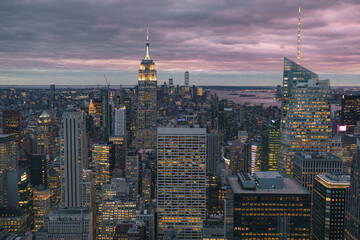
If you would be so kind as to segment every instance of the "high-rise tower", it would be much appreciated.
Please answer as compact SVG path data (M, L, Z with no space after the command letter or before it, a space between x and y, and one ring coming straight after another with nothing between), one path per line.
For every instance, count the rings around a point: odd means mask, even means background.
M40 154L49 154L50 160L51 161L55 160L54 159L54 143L53 126L52 121L48 112L44 111L40 116L37 123L37 153Z
M360 183L360 141L357 139L356 155L354 157L351 169L350 185L346 194L346 200L345 207L346 205L345 218L345 239L351 240L355 240L360 238L360 204L359 206L360 199L360 195L359 191Z
M189 86L189 73L187 70L184 75L184 84L185 86Z
M158 199L157 203L158 215L158 239L162 239L168 226L174 226L176 233L178 239L201 239L201 231L203 222L205 218L206 200L206 128L158 128L157 159L157 193Z
M140 65L138 83L138 101L137 118L136 147L144 149L152 149L156 147L156 138L157 116L157 75L154 61L150 57L149 48L149 42L148 27L147 30L147 35L145 56Z
M62 120L61 145L61 183L62 205L65 207L82 207L82 201L81 197L83 177L83 168L87 159L87 153L85 121L83 113L75 110L69 110L64 112Z
M282 108L287 108L287 114L283 116L280 137L280 146L278 167L280 172L283 173L293 175L293 164L294 154L297 152L329 152L331 145L331 97L329 80L316 81L315 79L311 79L304 83L299 83L293 87L291 94L290 103Z

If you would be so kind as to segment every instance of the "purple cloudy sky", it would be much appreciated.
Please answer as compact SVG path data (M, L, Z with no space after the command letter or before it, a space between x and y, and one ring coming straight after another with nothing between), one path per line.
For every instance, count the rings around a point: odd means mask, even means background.
M113 85L118 84L136 84L139 64L144 55L145 37L145 25L150 24L150 37L151 57L155 60L158 72L158 79L160 83L173 76L176 84L182 84L184 70L189 69L191 84L208 85L273 85L281 83L283 56L296 60L297 22L298 0L120 0L0 0L0 84L48 84L52 82L59 84L103 84L102 74L106 74ZM360 0L302 0L302 65L319 74L321 78L330 78L332 85L360 85Z

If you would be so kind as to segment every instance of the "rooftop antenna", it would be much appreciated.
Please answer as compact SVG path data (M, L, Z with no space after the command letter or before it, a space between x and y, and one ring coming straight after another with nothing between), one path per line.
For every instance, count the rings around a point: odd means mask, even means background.
M300 35L301 37L300 32L301 28L299 27L301 26L300 23L301 17L300 19L301 13L301 0L299 0L298 15L298 33L297 48L297 64L300 65Z

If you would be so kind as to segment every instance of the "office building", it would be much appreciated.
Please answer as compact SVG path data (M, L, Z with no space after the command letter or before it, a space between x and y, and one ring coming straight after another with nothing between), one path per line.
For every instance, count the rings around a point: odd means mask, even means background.
M321 174L317 175L314 182L314 186L312 216L312 225L313 239L319 239L340 240L344 239L345 202L346 190L350 184L350 175L342 172L333 172L331 173Z
M328 80L324 80L318 82L313 79L298 84L291 91L291 104L283 108L287 113L281 121L282 121L280 136L280 146L278 168L280 173L291 175L293 174L293 155L297 152L330 152L331 148L331 103L330 85Z
M68 239L77 240L93 240L92 228L93 224L92 213L90 208L63 208L59 206L51 208L50 212L47 217L44 218L44 225L39 230L36 234L36 240L47 240L51 239L56 240Z
M209 135L208 133L207 136L207 172L210 172L215 173L216 171L217 166L220 162L221 161L220 144L220 134L216 131L210 131Z
M30 178L29 175L25 169L18 169L20 170L9 171L5 171L3 175L3 206L10 208L15 208L13 209L19 208L25 212L27 221L27 226L31 229L33 226L33 207L32 190L30 182Z
M114 124L113 131L114 136L121 136L126 137L126 109L124 105L114 109L114 111L113 116L114 114L113 121Z
M3 206L5 203L4 195L3 178L5 171L13 171L17 169L16 149L15 140L15 135L4 134L0 134L0 206Z
M54 159L54 141L53 126L52 121L48 112L44 111L40 116L38 119L37 126L37 153L40 154L49 154L50 160L51 161L55 160Z
M176 231L178 239L200 239L202 225L205 218L206 198L206 128L158 128L157 161L157 195L158 199L157 203L158 217L158 234L157 238L161 239L164 235L168 226L173 225Z
M93 171L95 188L96 198L96 202L99 203L100 201L102 185L105 184L110 183L112 170L113 170L114 164L113 149L112 145L107 144L103 144L99 143L101 144L95 144L92 149Z
M353 161L354 158L356 154L357 144L357 140L360 140L360 135L354 134L346 134L342 136L341 137L342 150L343 170L346 172L350 174L351 172L351 168Z
M359 190L360 186L360 140L357 140L356 152L351 169L350 187L347 189L345 207L346 205L345 218L345 239L350 240L355 240L360 239L360 194Z
M282 98L281 113L282 125L287 117L287 112L288 112L293 98L293 94L292 90L300 83L307 83L309 79L314 79L316 84L319 82L319 78L317 74L292 61L287 58L284 58L283 86L282 91Z
M342 172L342 159L330 153L326 153L322 152L315 153L306 152L308 153L296 153L294 156L294 168L293 175L294 179L298 181L304 188L311 192L313 191L313 186L316 175L321 174L325 174L329 172Z
M49 185L49 155L47 154L32 154L30 155L29 156L29 160L30 176L32 186L43 185L46 189Z
M68 110L63 113L61 135L61 159L60 163L61 167L61 187L62 201L61 203L63 207L82 207L82 201L81 197L82 189L83 170L87 163L87 153L86 134L84 113L74 110Z
M136 220L141 221L143 221L145 225L145 226L146 233L145 231L146 238L144 239L151 240L155 240L155 219L154 210L150 208L146 208L144 209L138 210L136 213Z
M142 196L144 199L145 203L149 203L151 201L152 197L152 185L153 183L152 178L152 174L151 169L147 168L143 169L141 181L141 188Z
M187 71L185 71L184 78L184 84L185 86L189 86L189 72Z
M248 142L243 142L239 139L238 139L234 141L233 142L230 149L230 167L232 174L236 174L238 172L250 172L251 170L251 144Z
M109 90L107 89L101 89L102 108L102 131L103 129L102 141L107 142L110 135L111 129L111 116L110 114L111 112L109 104Z
M277 172L272 171L270 172L255 172L253 177L248 173L239 173L235 176L228 176L229 187L227 188L226 203L226 235L225 239L310 239L311 222L311 196L309 192L300 185L292 178L284 178Z
M34 226L33 231L37 231L43 226L44 220L44 216L45 218L48 214L50 210L51 206L51 200L50 189L48 188L44 188L44 186L39 186L34 188L33 193L33 206L34 222Z
M102 189L101 200L98 207L98 229L99 239L113 239L116 225L118 221L123 220L135 220L136 216L136 201L130 199L128 187L125 179L121 178L112 178L111 183L102 185Z
M341 124L346 126L346 132L349 134L353 134L357 121L360 121L360 96L358 95L344 95L341 100Z
M130 194L132 199L136 199L137 195L138 195L139 185L138 186L139 178L139 155L134 155L136 156L126 156L125 161L125 177L128 184L130 188Z
M9 232L25 232L30 230L29 226L28 225L28 214L23 211L22 209L18 208L5 208L0 206L0 226Z
M266 123L264 123L262 127L261 144L261 157L260 155L261 163L261 171L277 171L278 169L278 157L279 153L280 135L280 121L278 120L271 120L270 122Z
M139 149L156 149L156 139L157 117L157 75L154 61L151 59L149 51L149 37L147 33L146 49L145 56L140 65L138 83L138 104L137 115L136 138L136 147Z
M20 111L18 110L7 110L3 111L3 133L6 134L14 134L16 142L19 144L21 143L21 139L20 136L22 128L21 125L22 124L21 120Z
M56 84L52 83L50 85L50 89L51 105L53 109L55 106L55 85Z
M51 197L51 206L55 206L60 204L61 198L61 181L60 174L53 168L51 168L49 172L49 186Z
M125 137L123 136L110 136L109 140L109 144L110 144L113 146L114 150L114 166L115 166L121 169L124 169L125 165L126 150L126 146Z

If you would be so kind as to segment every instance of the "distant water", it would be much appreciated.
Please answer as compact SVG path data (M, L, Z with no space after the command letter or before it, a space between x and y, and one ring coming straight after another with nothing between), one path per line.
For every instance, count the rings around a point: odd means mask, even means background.
M220 100L221 99L226 99L232 101L237 104L243 104L247 103L248 104L259 105L263 104L264 107L275 106L279 107L279 109L281 105L281 101L278 101L274 98L275 94L275 89L255 90L251 89L253 90L239 90L235 91L221 90L212 90L213 93L216 93ZM337 104L333 104L331 105L332 111L335 111L340 110L341 107Z

